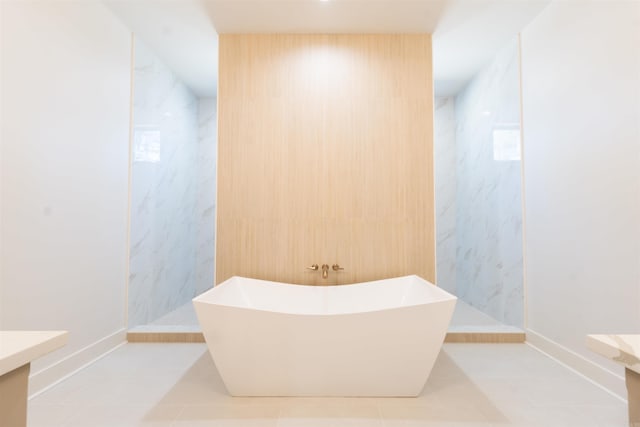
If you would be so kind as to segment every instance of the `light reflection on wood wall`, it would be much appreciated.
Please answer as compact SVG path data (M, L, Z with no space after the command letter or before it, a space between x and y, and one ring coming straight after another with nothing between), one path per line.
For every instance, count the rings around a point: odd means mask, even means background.
M264 34L260 35L220 35L218 112L219 130L216 271L216 284L234 275L299 284L326 284L349 283L414 274L434 282L435 271L433 151L433 109L431 36L423 34L399 35L329 35ZM346 269L338 273L330 271L328 280L304 268L313 263L338 263Z

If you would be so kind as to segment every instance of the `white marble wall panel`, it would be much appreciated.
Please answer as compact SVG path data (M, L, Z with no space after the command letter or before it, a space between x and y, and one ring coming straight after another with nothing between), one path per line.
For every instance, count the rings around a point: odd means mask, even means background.
M213 98L202 98L199 103L198 175L197 180L197 208L196 215L198 227L196 262L196 294L198 295L211 288L214 282L215 254L215 222L217 137L217 100Z
M517 42L513 41L499 52L494 61L484 68L455 99L457 171L456 224L457 256L456 294L465 301L504 323L519 327L523 327L523 273L522 240L521 161L516 157L519 144L520 114ZM501 141L511 142L516 149L516 153L497 149ZM511 158L514 160L496 160L500 158Z
M456 252L457 246L456 229L456 133L454 99L450 98L439 98L435 99L434 135L435 183L436 229L436 284L451 293L456 294Z
M151 322L189 301L195 295L196 283L196 269L198 186L197 168L199 151L198 128L198 100L190 91L139 39L135 42L134 112L134 136L132 158L132 181L129 294L129 327Z

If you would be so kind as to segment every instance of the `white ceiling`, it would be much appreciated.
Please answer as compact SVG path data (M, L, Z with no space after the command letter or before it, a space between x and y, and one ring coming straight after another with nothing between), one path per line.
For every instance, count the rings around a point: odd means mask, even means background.
M458 92L478 70L492 58L499 49L515 37L551 0L330 0L326 1L314 0L103 0L105 4L173 70L199 97L217 96L217 33L407 33L424 32L433 34L434 73L436 96L449 96Z

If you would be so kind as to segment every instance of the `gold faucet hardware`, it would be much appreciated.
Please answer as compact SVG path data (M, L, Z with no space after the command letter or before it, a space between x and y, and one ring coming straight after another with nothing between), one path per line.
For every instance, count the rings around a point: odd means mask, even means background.
M329 276L328 275L329 265L325 264L323 264L321 268L322 268L322 278L325 279Z
M318 270L319 267L318 264L313 264L310 266L305 268L307 269L315 271Z
M343 270L345 269L338 264L334 264L332 267L333 270L336 271Z

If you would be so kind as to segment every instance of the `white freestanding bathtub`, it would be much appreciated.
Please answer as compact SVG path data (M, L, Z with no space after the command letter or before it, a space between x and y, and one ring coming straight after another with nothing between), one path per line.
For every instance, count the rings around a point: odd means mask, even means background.
M405 277L343 286L307 286L278 283L238 277L233 277L194 299L195 308L210 352L229 393L234 396L417 396L423 388L442 345L457 298L417 276Z

